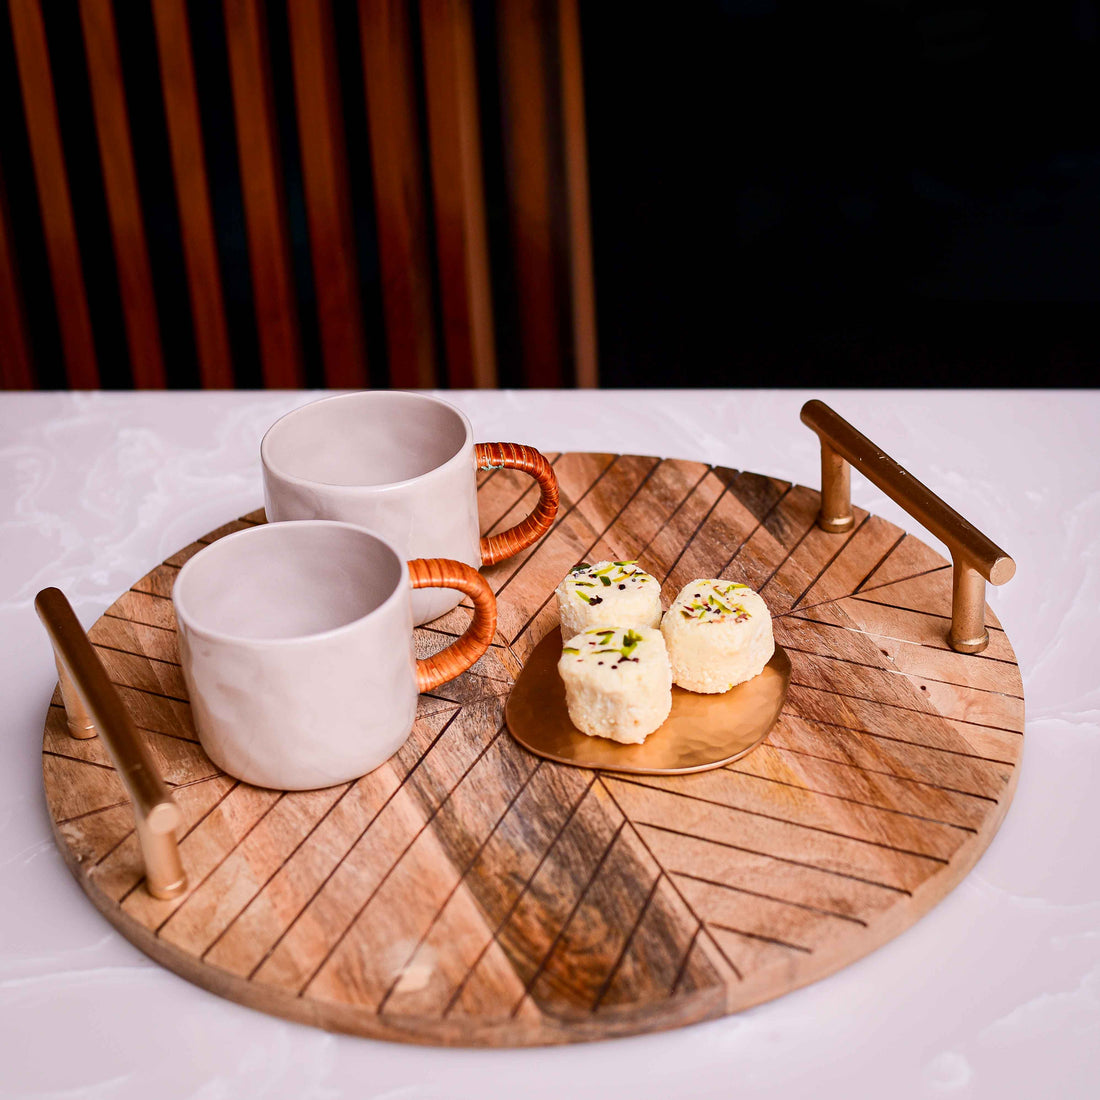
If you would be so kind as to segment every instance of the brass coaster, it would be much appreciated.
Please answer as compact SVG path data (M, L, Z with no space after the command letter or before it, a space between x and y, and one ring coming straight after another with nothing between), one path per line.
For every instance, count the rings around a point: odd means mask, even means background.
M600 737L590 737L578 731L569 720L563 683L557 669L563 643L558 628L543 638L528 659L511 692L505 709L508 728L518 742L536 755L578 767L637 774L680 774L714 769L746 755L762 742L778 717L786 697L792 667L785 651L777 644L771 660L759 675L721 695L698 694L672 686L672 709L668 719L641 744L625 745Z

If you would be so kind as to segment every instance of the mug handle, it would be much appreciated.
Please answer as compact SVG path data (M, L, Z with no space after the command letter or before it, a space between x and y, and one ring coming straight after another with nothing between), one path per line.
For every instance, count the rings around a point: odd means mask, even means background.
M431 587L454 588L471 597L474 607L473 618L468 628L457 640L435 655L416 661L416 669L418 692L428 691L458 676L478 660L488 649L495 633L497 616L495 596L485 579L474 569L465 563L450 559L434 558L408 561L411 588L415 589Z
M531 475L540 485L540 499L529 516L518 524L501 533L482 537L480 543L483 565L491 565L510 557L532 544L550 529L558 508L559 492L556 476L548 460L537 450L528 446L511 443L484 443L475 445L475 459L478 470L517 469Z

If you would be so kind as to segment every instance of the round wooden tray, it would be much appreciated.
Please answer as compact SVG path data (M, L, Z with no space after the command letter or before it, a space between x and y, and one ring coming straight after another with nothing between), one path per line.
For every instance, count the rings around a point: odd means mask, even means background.
M393 760L357 782L321 791L290 793L248 787L218 772L197 744L178 661L170 590L179 566L205 544L263 518L262 511L225 526L169 558L116 601L89 633L187 819L180 850L192 887L182 899L159 902L145 891L132 811L100 742L70 738L58 694L49 710L43 748L45 790L59 848L90 899L126 937L159 962L220 995L292 1019L382 1039L465 1045L518 1045L586 1040L672 1027L737 1011L827 975L902 932L959 882L989 843L1007 809L1016 782L1024 719L1021 681L1011 646L989 611L991 646L979 656L956 654L944 642L951 602L951 566L920 540L863 511L849 535L816 529L817 492L771 478L679 460L575 453L555 457L563 504L553 530L531 550L484 571L499 599L499 636L472 671L421 700L413 734ZM664 582L667 597L698 576L725 576L762 591L794 668L786 706L766 741L748 756L713 772L667 777L590 772L535 758L508 736L503 704L522 662L557 619L552 589L577 560L636 558ZM483 473L478 495L484 530L504 529L530 509L536 489L518 473ZM462 607L416 633L418 651L431 652L461 630L468 614Z

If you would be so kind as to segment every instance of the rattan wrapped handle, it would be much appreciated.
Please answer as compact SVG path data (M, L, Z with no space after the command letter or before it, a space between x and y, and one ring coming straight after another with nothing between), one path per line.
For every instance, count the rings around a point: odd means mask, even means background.
M455 678L477 661L489 648L495 633L497 613L495 596L485 579L469 565L450 559L437 558L433 559L416 559L408 562L411 587L415 589L430 587L454 588L471 597L474 607L473 618L467 630L453 643L433 656L417 660L417 677L418 691L425 692Z
M558 509L559 491L556 476L548 460L537 450L528 446L511 443L484 443L475 445L475 457L478 470L515 469L528 473L539 483L541 497L531 514L518 524L501 533L481 538L482 565L491 565L510 557L532 544L550 529Z

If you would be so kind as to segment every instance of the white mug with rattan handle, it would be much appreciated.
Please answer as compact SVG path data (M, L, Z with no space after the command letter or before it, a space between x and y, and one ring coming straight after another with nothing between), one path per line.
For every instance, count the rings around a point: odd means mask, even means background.
M496 627L496 603L488 583L467 564L444 559L406 561L386 539L355 525L325 521L302 521L258 526L229 535L203 549L184 565L173 588L183 672L199 737L208 756L227 773L254 785L279 789L312 789L348 781L375 769L401 747L413 727L417 696L464 672L488 649ZM413 653L412 591L437 587L453 589L472 598L475 616L465 634L433 657L417 660Z
M470 422L460 410L435 396L401 391L364 391L328 397L293 410L271 426L260 443L267 521L329 519L366 526L392 542L405 557L442 557L464 562L475 569L509 558L539 539L551 527L558 507L558 486L551 464L538 450L519 444L503 443L475 444ZM528 517L503 533L479 537L476 471L510 467L530 474L540 486L539 500ZM462 598L451 591L417 592L413 598L414 620L418 625L450 611Z

